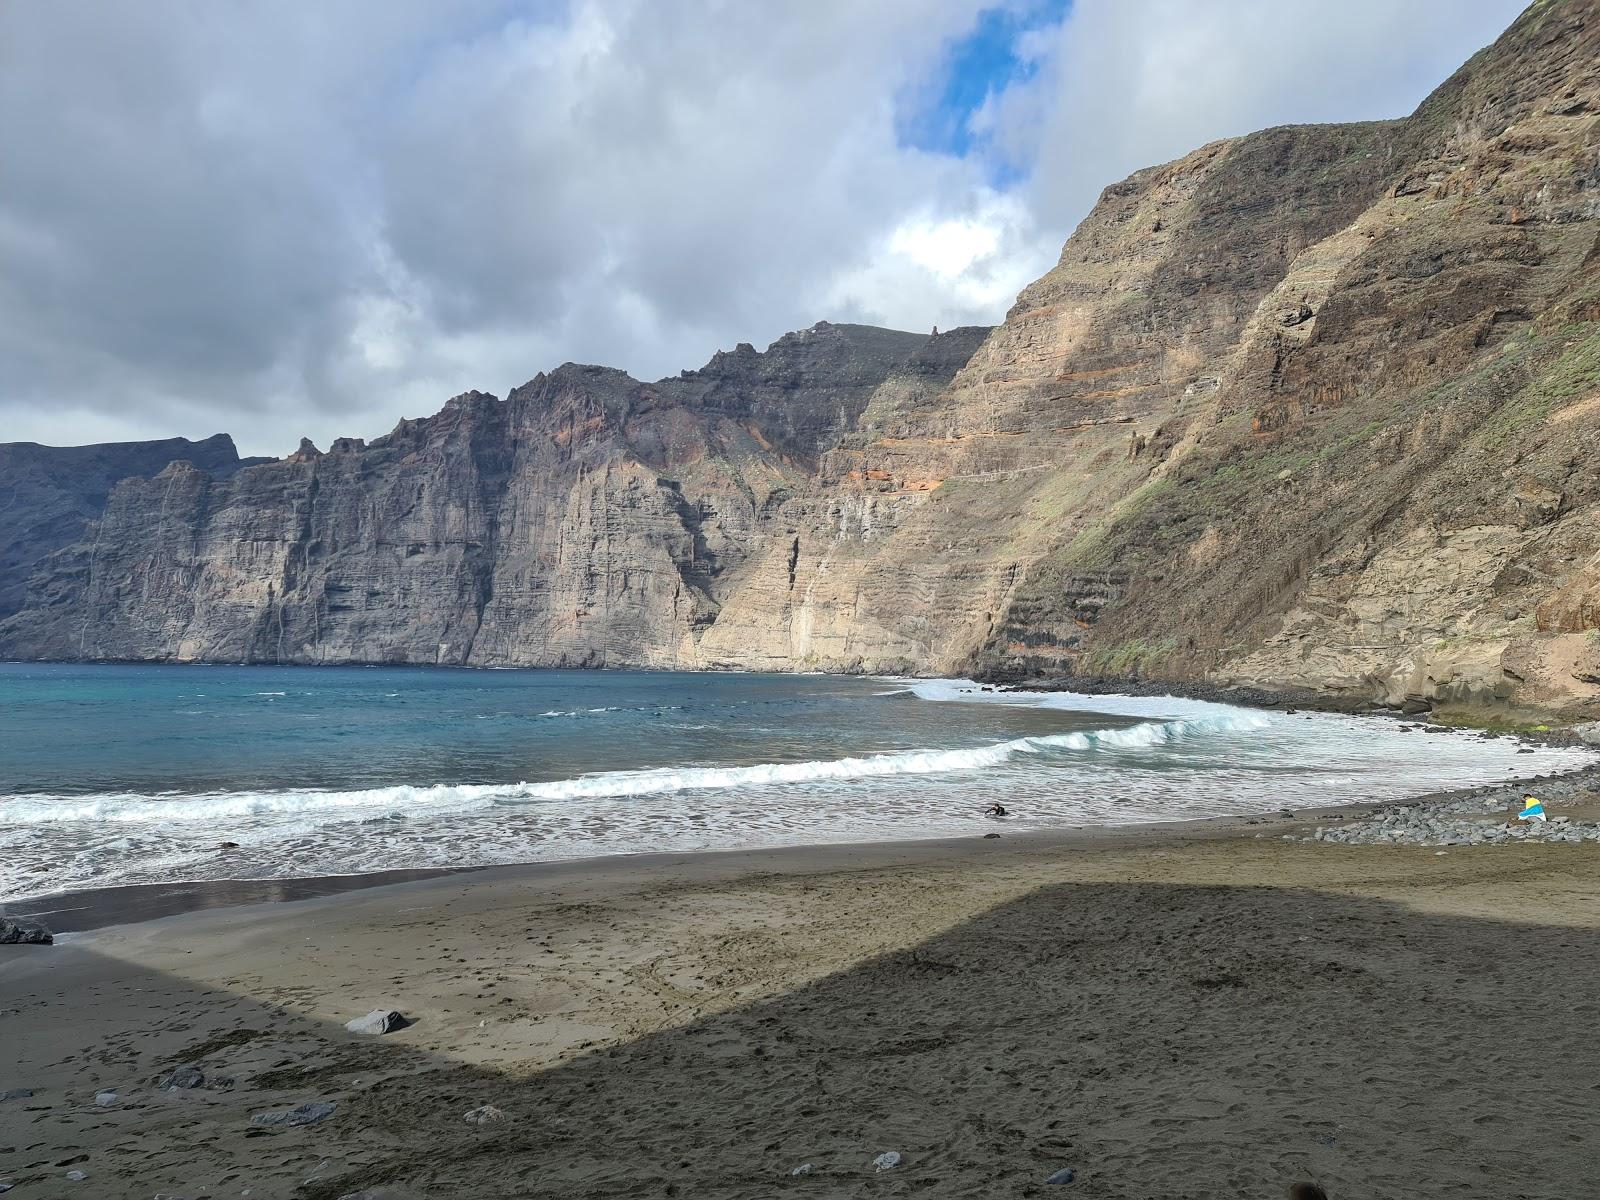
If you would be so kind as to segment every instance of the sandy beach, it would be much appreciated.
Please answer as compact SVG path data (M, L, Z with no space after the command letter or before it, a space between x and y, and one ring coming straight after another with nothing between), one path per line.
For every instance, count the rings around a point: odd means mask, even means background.
M1280 1197L1296 1179L1318 1180L1334 1199L1403 1196L1568 1197L1592 1193L1600 999L1600 844L1448 848L1305 844L1306 823L1280 818L1106 832L624 859L467 873L294 902L225 908L66 936L54 947L6 947L0 966L1 1091L32 1090L0 1102L0 1176L15 1197L637 1197L890 1196ZM344 1022L379 1007L399 1008L415 1023L380 1038L346 1033ZM331 1102L332 1114L300 1126L256 1123L251 1116ZM160 1088L178 1067L196 1067L200 1086ZM473 1125L464 1116L486 1105L502 1119ZM1075 1174L1068 1189L1043 1183L1065 1167ZM886 1150L903 1156L891 1171L872 1166Z

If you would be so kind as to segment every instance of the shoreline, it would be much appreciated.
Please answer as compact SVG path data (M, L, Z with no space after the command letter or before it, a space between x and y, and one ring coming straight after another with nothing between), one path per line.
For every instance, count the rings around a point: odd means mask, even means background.
M853 860L873 866L903 865L971 847L983 852L1027 846L1061 848L1119 843L1142 844L1168 837L1225 838L1240 835L1247 826L1270 824L1280 833L1309 823L1316 818L1309 811L1293 820L1274 814L1045 829L1007 830L1003 822L969 835L852 842L818 842L785 845L608 854L496 865L267 880L207 880L131 885L56 894L0 905L0 916L32 920L47 913L88 910L89 915L68 919L51 931L68 935L162 922L217 911L265 910L317 901L336 902L352 895L430 885L450 886L459 881L543 880L610 872L648 876L665 867L712 867L746 860L761 861L766 869L812 869L817 862ZM1372 810L1375 804L1318 807L1317 814L1345 820ZM143 914L131 920L111 919L128 912L129 906ZM280 889L289 894L278 896L256 895Z
M1058 847L1118 842L1141 843L1166 837L1225 838L1249 834L1293 834L1320 820L1352 821L1398 805L1424 808L1497 791L1512 791L1559 781L1567 785L1600 778L1600 763L1557 774L1524 776L1492 784L1422 793L1399 800L1367 801L1290 810L1167 821L1007 830L1004 820L992 821L975 833L850 842L814 842L761 846L604 854L493 865L388 870L357 874L253 879L175 880L169 883L120 885L101 889L79 889L15 901L0 901L0 916L40 925L56 934L69 935L118 926L160 921L198 912L283 905L432 881L593 870L604 864L628 864L647 872L666 862L757 856L800 859L812 852L853 852L864 860L889 862L911 847L933 854L1001 835L993 840Z

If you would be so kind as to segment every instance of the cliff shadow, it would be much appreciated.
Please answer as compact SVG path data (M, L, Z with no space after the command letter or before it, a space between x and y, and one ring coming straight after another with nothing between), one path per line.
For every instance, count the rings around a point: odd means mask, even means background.
M787 992L525 1075L463 1066L395 1042L353 1036L244 993L210 990L87 956L77 975L42 973L4 988L5 1024L28 1042L19 1072L71 1073L73 1085L0 1106L0 1178L17 1180L16 1196L277 1196L327 1200L364 1191L404 1197L980 1197L1057 1195L1044 1178L1070 1166L1073 1195L1100 1197L1281 1197L1289 1181L1316 1178L1335 1200L1397 1196L1573 1197L1594 1191L1594 1104L1600 1096L1600 1052L1592 1033L1600 1007L1600 930L1517 921L1423 914L1389 902L1293 888L1062 883L1041 888L924 941ZM238 1079L232 1089L134 1090L108 1109L93 1104L93 1090L143 1080L179 1061ZM249 1114L332 1098L336 1114L302 1129L252 1125ZM463 1114L484 1104L503 1110L499 1123L469 1126ZM68 992L92 1019L62 1030ZM65 1164L82 1154L88 1184L64 1184ZM876 1172L873 1157L888 1150L904 1156L895 1169Z

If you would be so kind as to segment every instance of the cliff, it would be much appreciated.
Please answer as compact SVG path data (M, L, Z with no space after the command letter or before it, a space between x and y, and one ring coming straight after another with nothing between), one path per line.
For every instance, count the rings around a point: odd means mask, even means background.
M187 461L224 479L243 464L230 437L222 433L197 443L181 438L154 441L65 448L26 443L0 444L0 622L23 607L30 571L51 554L82 538L91 522L100 516L115 485L126 477L154 475L174 461Z
M568 365L497 398L477 392L455 397L435 417L405 421L373 443L341 438L325 454L307 441L285 459L219 471L181 460L116 485L91 533L36 562L25 610L0 626L0 648L17 657L95 659L681 666L699 665L696 644L786 500L810 486L821 450L854 425L878 388L902 370L928 386L946 383L985 331L959 331L934 337L822 322L757 353L749 345L716 357L702 370L646 385L612 369ZM126 461L127 447L78 451Z
M566 366L499 399L473 393L368 445L350 442L222 475L182 464L116 486L91 531L36 558L25 606L0 624L0 653L42 657L561 664L1086 675L1330 690L1387 702L1495 704L1600 716L1600 0L1541 0L1406 118L1366 124L1281 128L1215 143L1108 187L1049 273L1024 291L999 328L923 336L825 324L651 385L599 368Z
M1331 690L1393 702L1506 703L1592 715L1600 710L1596 471L1600 451L1600 5L1581 0L1535 4L1404 121L1371 130L1372 145L1350 147L1376 169L1337 164L1262 177L1228 192L1256 207L1281 186L1346 196L1337 221L1284 253L1261 287L1225 289L1240 301L1237 337L1190 381L1197 402L1137 431L1112 505L1087 515L1030 572L989 651L994 661L1025 670L1059 670ZM1274 131L1221 146L1202 193L1211 193L1246 153L1257 158L1289 137L1355 136L1355 131ZM1194 281L1193 315L1219 280L1210 270ZM1259 229L1277 252L1276 227Z

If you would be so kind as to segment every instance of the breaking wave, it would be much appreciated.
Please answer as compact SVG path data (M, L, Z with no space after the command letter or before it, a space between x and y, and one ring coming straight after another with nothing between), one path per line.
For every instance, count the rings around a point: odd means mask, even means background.
M728 766L674 767L596 773L542 783L406 785L339 791L305 789L264 792L235 792L180 796L125 793L85 796L19 795L0 800L0 820L17 825L81 822L138 824L211 821L277 815L367 816L373 811L409 813L463 811L494 805L523 805L562 800L604 800L702 790L975 771L1005 764L1020 755L1159 747L1197 737L1252 730L1267 723L1256 714L1229 712L1204 718L1146 722L1129 727L1029 736L978 747L920 750L827 760Z

